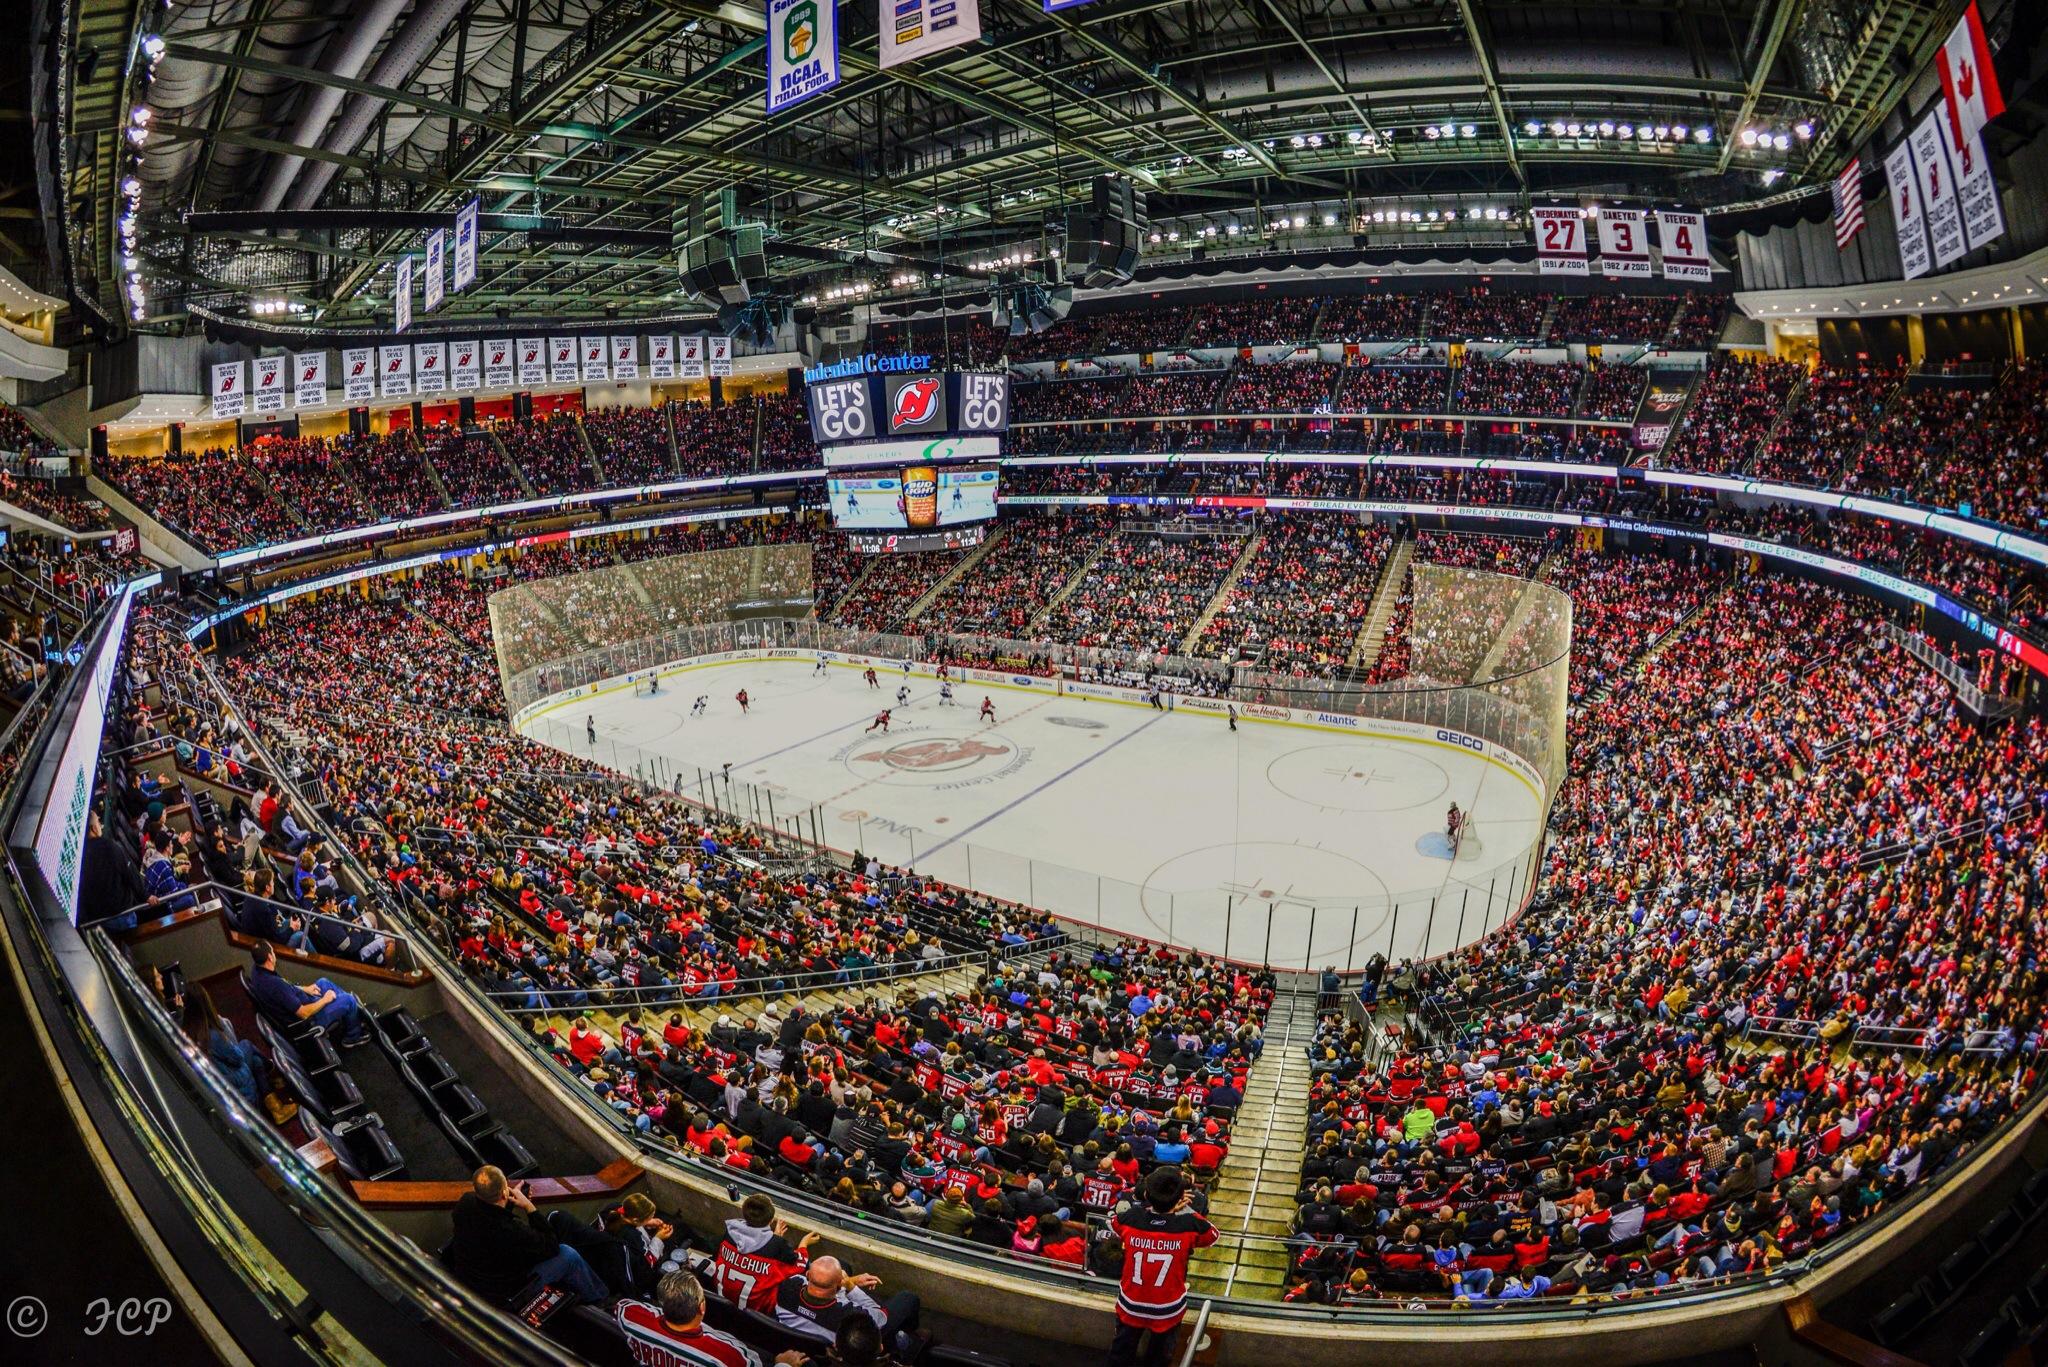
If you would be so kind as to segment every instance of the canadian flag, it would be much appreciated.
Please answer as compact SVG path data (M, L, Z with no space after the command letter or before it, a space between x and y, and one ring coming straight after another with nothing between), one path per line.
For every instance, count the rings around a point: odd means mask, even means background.
M1940 78L1955 144L1966 147L1975 141L1984 126L2005 110L1976 1L1972 1L1945 41L1938 58Z

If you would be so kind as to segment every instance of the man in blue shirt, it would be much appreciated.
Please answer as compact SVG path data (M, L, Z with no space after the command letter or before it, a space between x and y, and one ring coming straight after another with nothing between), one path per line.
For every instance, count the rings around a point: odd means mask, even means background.
M254 968L248 986L254 1006L281 1028L299 1020L312 1020L344 1047L354 1047L370 1040L358 999L321 977L311 989L285 981L275 970L275 946L265 940L252 953Z

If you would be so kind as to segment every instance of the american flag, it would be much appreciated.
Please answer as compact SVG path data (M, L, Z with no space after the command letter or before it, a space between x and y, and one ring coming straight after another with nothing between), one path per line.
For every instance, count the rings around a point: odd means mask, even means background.
M1860 158L1854 158L1834 181L1832 189L1835 233L1838 249L1844 248L1863 229L1865 221Z

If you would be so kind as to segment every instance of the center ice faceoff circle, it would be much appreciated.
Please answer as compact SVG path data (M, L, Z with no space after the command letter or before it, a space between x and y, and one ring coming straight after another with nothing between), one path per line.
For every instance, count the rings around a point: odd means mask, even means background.
M837 760L857 781L928 787L949 787L969 783L993 782L1025 766L1032 752L993 730L963 734L936 733L914 725L907 730L899 726L893 735L887 732L864 733L838 751Z

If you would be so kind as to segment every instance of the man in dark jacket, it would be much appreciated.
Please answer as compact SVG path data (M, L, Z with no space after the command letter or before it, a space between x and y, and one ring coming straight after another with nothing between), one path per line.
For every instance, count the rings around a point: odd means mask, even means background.
M462 1197L453 1211L454 1236L449 1259L458 1276L480 1293L505 1301L529 1285L556 1285L587 1301L602 1305L608 1298L607 1286L579 1253L558 1241L521 1186L513 1186L500 1168L486 1165L475 1172L471 1191Z

